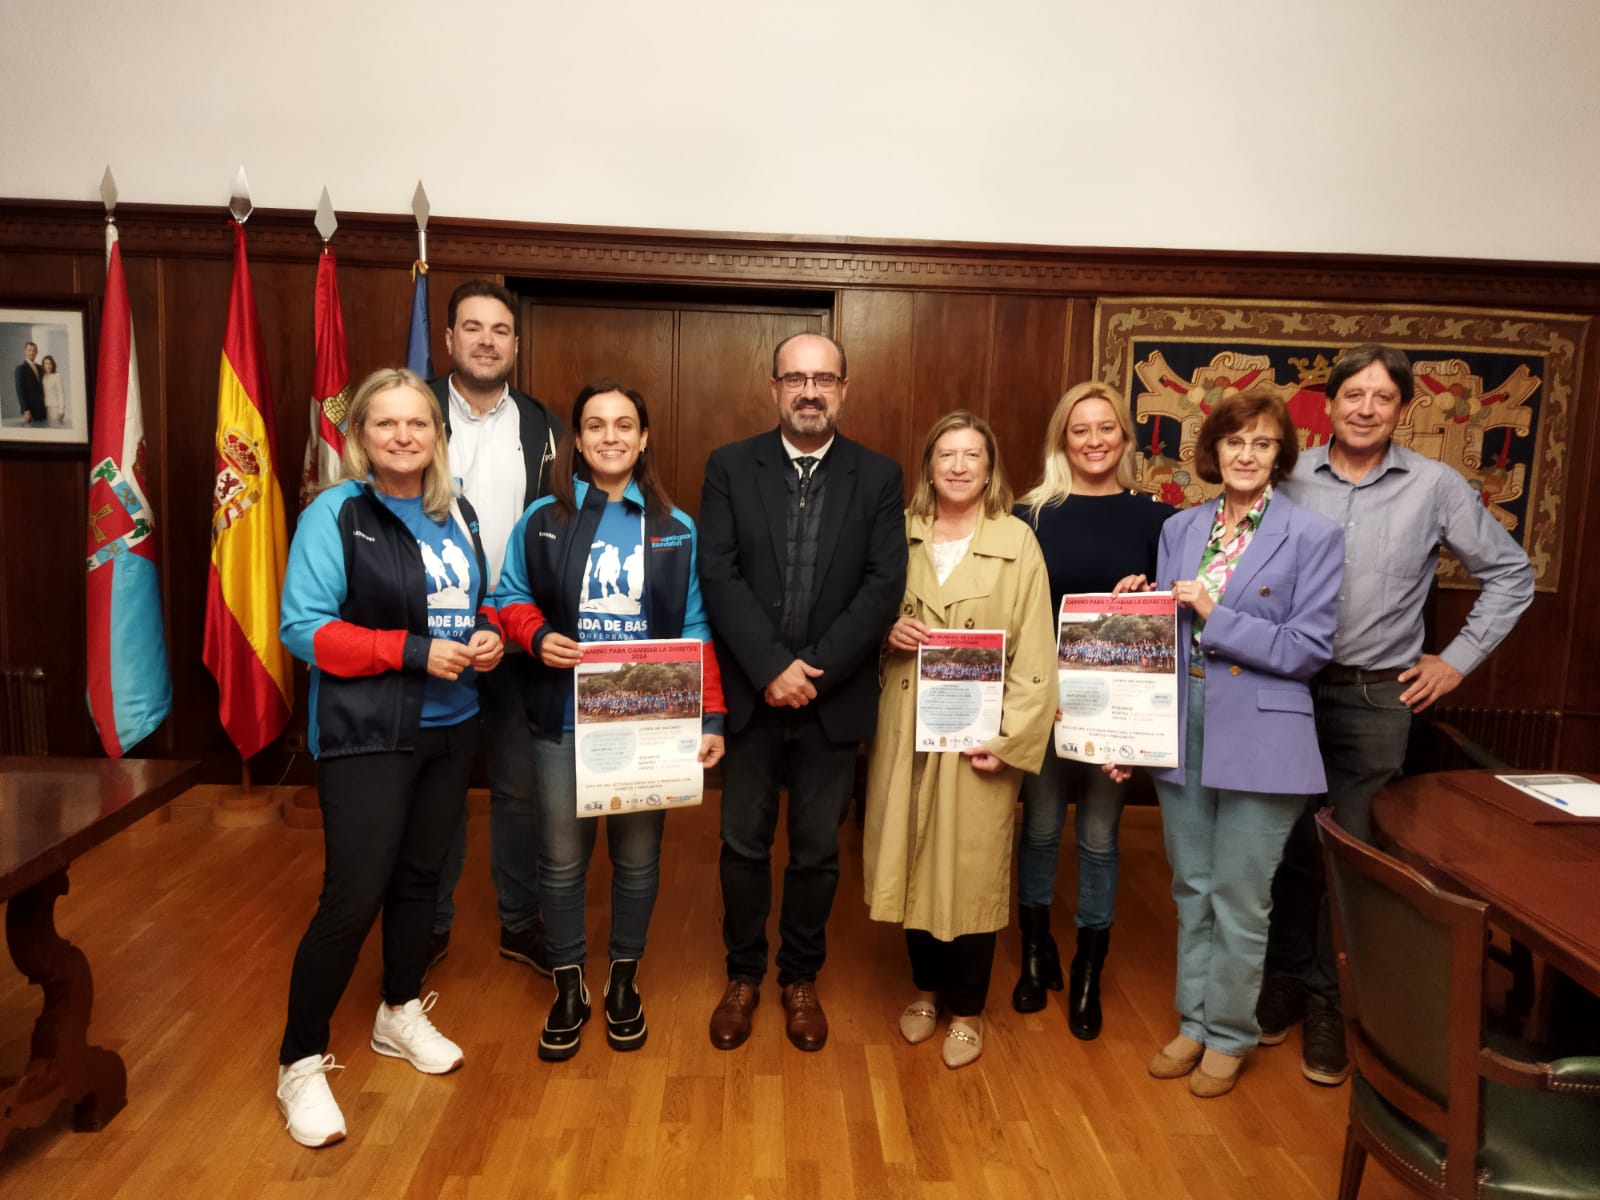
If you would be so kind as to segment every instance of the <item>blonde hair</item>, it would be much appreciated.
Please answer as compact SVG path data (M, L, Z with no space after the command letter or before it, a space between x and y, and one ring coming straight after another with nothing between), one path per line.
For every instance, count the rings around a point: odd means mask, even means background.
M1110 386L1097 381L1086 381L1073 386L1061 397L1048 423L1043 454L1042 476L1040 482L1020 498L1019 503L1029 508L1036 524L1041 509L1061 504L1072 492L1072 474L1066 449L1067 431L1073 409L1087 399L1102 399L1108 403L1123 434L1124 444L1116 469L1116 484L1123 489L1132 489L1135 483L1133 460L1137 450L1135 433L1126 404Z
M1009 514L1013 503L1013 493L1004 476L994 435L990 426L984 419L966 410L955 410L936 421L928 433L923 451L921 470L908 510L911 515L922 517L934 517L936 500L931 478L931 464L935 446L943 434L956 430L973 429L983 438L989 460L988 473L983 492L984 515L992 520Z
M442 412L437 398L420 376L405 368L381 368L369 374L359 385L350 403L344 447L341 458L341 480L353 479L365 482L371 479L371 463L362 439L362 433L373 401L379 394L402 387L410 389L425 399L435 432L435 441L430 462L424 469L422 480L422 509L432 520L443 521L453 510L454 492L449 468L448 445Z

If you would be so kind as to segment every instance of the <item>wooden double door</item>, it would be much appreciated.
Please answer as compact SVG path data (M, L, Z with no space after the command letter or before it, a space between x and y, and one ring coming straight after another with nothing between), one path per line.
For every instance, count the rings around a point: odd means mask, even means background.
M726 294L634 298L624 293L556 294L522 295L519 377L524 387L565 419L580 388L606 377L643 394L649 409L651 449L665 485L677 506L697 517L705 459L715 447L776 426L776 417L768 386L774 346L795 333L832 331L832 295L746 300Z

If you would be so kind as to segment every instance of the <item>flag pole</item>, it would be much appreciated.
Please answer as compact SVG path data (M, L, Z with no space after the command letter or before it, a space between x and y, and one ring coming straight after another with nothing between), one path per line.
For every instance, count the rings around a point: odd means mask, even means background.
M224 793L213 808L213 825L227 827L252 827L272 823L279 818L279 806L274 789L254 790L248 757L240 749L240 788L238 793ZM230 216L242 229L253 211L245 170L241 164L232 187L229 208ZM271 469L277 469L274 461Z
M323 245L318 258L314 334L316 360L310 402L310 418L302 482L301 511L314 498L315 493L338 476L325 451L325 421L332 422L336 433L342 427L349 391L348 368L335 276L336 264L330 241L339 227L328 188L324 185L313 222ZM283 804L283 822L293 828L320 829L323 825L317 786L297 787ZM307 749L304 733L289 739L296 755ZM325 356L336 355L336 365L331 365ZM329 337L337 337L337 346L327 344ZM302 675L301 667L296 666L296 679ZM334 310L325 314L325 305Z
M430 327L426 228L430 213L430 203L420 179L412 197L412 211L417 224L418 236L418 258L413 265L413 299L406 354L406 366L424 379L430 379L433 374L431 355L431 331Z

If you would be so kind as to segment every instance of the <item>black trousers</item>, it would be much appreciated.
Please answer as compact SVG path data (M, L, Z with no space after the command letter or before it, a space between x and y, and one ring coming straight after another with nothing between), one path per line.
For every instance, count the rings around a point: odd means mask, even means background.
M925 930L905 929L905 936L916 990L936 993L944 1006L957 1016L969 1017L980 1014L985 1009L997 939L997 932L962 935L944 942Z
M720 871L725 913L723 926L728 977L760 981L769 963L766 927L772 903L771 851L777 830L780 786L788 792L787 825L789 860L785 868L779 927L781 943L776 958L779 985L815 979L826 957L825 929L838 883L838 829L851 800L857 744L830 742L813 711L761 708L742 731L728 734L723 770Z
M330 1019L352 975L363 943L381 911L383 918L383 998L390 1005L419 997L441 867L460 822L479 733L477 716L455 726L419 729L414 750L323 759L318 764L319 801L324 823L325 861L323 886L316 913L298 947L292 968L286 1026L279 1057L283 1065L327 1051Z

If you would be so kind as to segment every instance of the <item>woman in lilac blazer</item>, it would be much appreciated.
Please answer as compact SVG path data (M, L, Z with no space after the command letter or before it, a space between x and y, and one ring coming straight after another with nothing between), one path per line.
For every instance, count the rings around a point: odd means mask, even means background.
M1336 523L1295 505L1273 486L1289 475L1297 456L1296 433L1283 403L1270 388L1255 388L1223 399L1201 425L1194 466L1201 479L1225 485L1221 498L1185 510L1165 523L1159 544L1157 578L1169 582L1178 607L1178 701L1181 766L1155 775L1179 924L1176 998L1180 1033L1153 1058L1148 1071L1158 1078L1188 1077L1191 1093L1209 1098L1231 1090L1244 1056L1258 1041L1255 1007L1261 983L1273 875L1289 832L1309 795L1326 790L1308 679L1330 660L1343 565L1343 535ZM1118 591L1153 589L1142 575L1120 581Z

